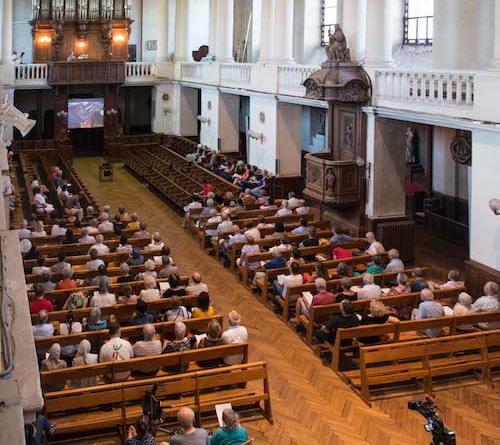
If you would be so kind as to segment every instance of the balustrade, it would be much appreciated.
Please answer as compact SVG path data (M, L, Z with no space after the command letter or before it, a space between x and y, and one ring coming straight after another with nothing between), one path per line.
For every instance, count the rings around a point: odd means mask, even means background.
M47 83L48 71L48 64L24 64L22 65L15 65L15 81L17 85L23 84L30 85L41 84L43 85Z
M135 81L152 80L156 79L156 64L153 62L126 62L126 82Z
M313 73L321 68L320 66L312 65L283 65L278 67L278 91L280 94L297 95L301 96L305 94L305 88L302 83Z
M253 64L247 63L230 63L226 64L220 64L220 78L221 84L229 86L232 84L241 85L250 85L251 81L251 72Z

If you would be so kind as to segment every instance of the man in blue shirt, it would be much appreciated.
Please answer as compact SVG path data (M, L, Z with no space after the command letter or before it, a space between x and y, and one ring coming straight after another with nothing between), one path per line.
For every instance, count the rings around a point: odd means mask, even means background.
M338 225L334 224L332 227L332 231L333 235L329 240L329 244L333 245L342 243L352 241L351 237L347 235L342 233Z

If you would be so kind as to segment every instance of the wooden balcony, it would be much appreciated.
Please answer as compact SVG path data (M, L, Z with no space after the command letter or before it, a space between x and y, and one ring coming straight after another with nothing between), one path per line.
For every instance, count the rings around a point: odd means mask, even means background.
M109 60L105 61L90 61L57 62L50 62L48 65L48 84L52 86L72 85L123 84L125 81L125 62Z

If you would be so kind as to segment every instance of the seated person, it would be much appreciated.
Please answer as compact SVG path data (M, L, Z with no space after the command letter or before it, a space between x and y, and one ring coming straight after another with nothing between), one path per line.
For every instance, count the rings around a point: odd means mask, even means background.
M41 338L46 338L54 336L54 326L48 322L48 314L47 310L43 309L37 314L37 324L32 327L33 336L35 340Z
M152 237L152 242L145 248L146 250L155 251L161 251L163 248L165 244L161 241L161 236L159 232L155 232Z
M192 318L203 318L212 317L214 314L214 309L210 302L210 298L208 292L201 292L197 298L197 307L193 309L192 314Z
M292 209L289 208L287 200L282 200L281 207L276 213L275 216L277 217L281 217L289 215L293 213Z
M45 266L45 262L46 258L45 257L40 255L37 259L37 266L34 266L32 270L32 274L39 275L43 275L41 274L45 271L50 271L50 267Z
M132 255L133 251L133 246L129 243L128 242L128 237L125 235L120 235L120 238L119 245L116 249L117 254L118 253L127 253L128 255Z
M47 236L47 232L44 229L44 225L43 221L39 221L41 220L35 222L34 230L31 234L31 237L45 237Z
M386 313L386 308L384 304L379 300L370 300L369 313L363 316L360 321L360 326L368 325L390 323L399 323L399 319ZM360 342L366 344L371 344L376 343L380 341L380 336L373 336L371 337L364 337L359 339Z
M99 291L92 297L90 305L92 307L100 307L98 308L112 306L116 304L116 298L114 294L108 292L109 286L105 279L101 279L99 283Z
M76 354L72 362L72 367L84 366L96 364L98 363L98 354L91 353L91 343L87 339L83 339L80 343L77 350ZM68 382L69 386L75 389L93 386L97 386L99 378L98 376L90 376L88 377L83 377L79 379L73 379Z
M339 244L352 241L351 237L343 233L342 232L340 228L337 224L333 224L332 227L332 236L329 240L329 244L332 245Z
M299 222L299 226L291 231L292 235L298 235L307 234L308 232L308 220L304 218L301 218Z
M299 249L298 248L294 248L292 252L292 255L285 265L286 267L290 267L291 262L295 262L299 264L299 266L301 266L305 265L305 261L302 257Z
M134 357L146 357L156 355L160 355L162 351L162 344L159 339L155 339L156 331L154 324L145 324L143 327L143 336L144 340L136 341L133 346ZM144 375L153 375L157 373L158 369L151 368L153 369L142 370L137 374Z
M175 296L183 296L187 295L186 289L180 285L181 280L178 274L173 273L168 276L168 282L170 287L163 293L162 297L165 298L169 298Z
M375 275L384 273L384 264L380 255L373 255L372 258L372 263L374 263L370 265L366 271L366 273L371 273L369 274ZM356 272L354 275L356 276Z
M260 247L255 242L254 238L251 236L247 236L248 243L242 247L241 252L240 258L236 259L236 264L243 267L247 267L246 260L246 256L260 253ZM255 270L260 268L260 262L252 262L248 264L248 270Z
M443 284L440 285L434 282L435 281L430 281L430 283L435 290L437 290L442 289L440 290L449 289L456 289L461 287L465 284L460 280L460 275L459 271L455 270L450 270L448 274L448 281Z
M459 316L473 314L477 311L472 304L472 297L465 292L461 292L458 297L458 302L454 305L453 310L453 316ZM470 324L465 325L456 326L456 330L466 332L474 330L474 326Z
M331 344L335 343L336 332L338 328L346 328L359 326L359 320L355 312L351 301L345 299L340 304L340 309L341 313L333 315L327 323L315 331L314 336L318 342L322 343L326 341Z
M384 271L384 273L391 272L400 272L404 270L404 264L400 258L399 250L395 249L390 249L388 252L389 263L387 265Z
M294 324L299 324L299 318L301 313L308 317L310 313L310 307L313 306L327 305L335 303L335 298L333 294L327 290L327 284L325 278L316 278L314 282L317 290L317 294L313 296L312 302L310 304L306 298L302 297L298 297L296 304L296 316L290 320Z
M389 296L396 295L408 294L411 293L411 287L408 283L408 277L405 273L399 272L396 278L397 282L397 285L392 287L391 288L388 294Z
M224 426L214 433L214 434L210 439L210 445L242 444L248 440L248 436L245 428L241 427L238 415L235 411L229 408L223 410L222 418Z
M62 272L63 279L57 283L57 289L73 289L77 287L78 287L76 281L72 279L73 273L73 271L71 267L65 267Z
M61 243L64 245L65 244L74 244L78 243L78 239L74 236L74 233L72 229L67 229L65 238L63 239Z
M155 437L151 433L149 417L145 415L141 415L137 417L135 424L130 426L128 432L128 437L123 445L156 445Z
M101 311L99 307L92 307L90 311L90 315L89 320L84 326L86 331L91 331L102 330L107 329L108 325L107 320L101 319Z
M130 274L130 268L128 264L123 262L120 266L120 271L122 275L117 278L116 282L119 283L126 283L134 281L134 277Z
M85 265L85 269L93 271L97 271L100 266L105 266L105 264L103 260L99 258L98 259L99 253L97 249L95 249L91 248L89 252L90 259Z
M108 276L107 275L107 267L104 265L100 265L98 268L98 275L94 277L91 281L90 285L93 286L98 286L100 282L101 279L103 279L107 282L108 286L112 284L112 279Z
M474 309L478 312L495 312L500 310L499 291L499 285L493 281L489 281L484 285L483 291L485 295L478 298L473 304ZM500 329L500 322L489 322L487 323L479 323L479 328L488 330L495 329Z
M72 310L79 309L87 307L88 302L87 291L72 292L68 297L62 309L65 310Z
M296 263L292 263L290 266L290 273L291 274L277 277L273 282L274 291L276 296L284 299L286 295L289 286L303 284L303 277L300 273L300 266ZM277 300L275 304L278 305Z
M155 263L151 258L144 263L145 269L145 270L142 274L144 279L148 278L146 277L151 277L155 279L157 279L157 272L155 271L156 267Z
M282 238L286 233L284 223L281 221L277 221L275 224L275 231L271 236L271 237L276 238Z
M177 321L174 328L175 334L175 340L165 340L162 353L165 354L177 352L186 351L192 349L192 342L190 338L186 336L187 331L187 327L183 322ZM167 372L181 372L180 366L167 366L162 369ZM184 366L184 371L187 369L188 365L187 362Z
M78 239L78 243L96 243L96 240L94 236L89 235L89 231L88 227L83 227L81 231L81 238Z
M111 323L109 327L109 341L101 346L99 354L99 361L100 363L118 360L128 360L134 357L133 349L130 342L121 338L121 329L119 323ZM106 375L105 378L108 381L118 382L127 380L130 374L129 370L124 372L116 373L110 375Z
M419 304L418 309L414 310L414 319L418 320L422 319L431 318L437 318L442 317L445 315L443 306L439 303L434 300L434 296L433 292L429 289L424 288L420 293L421 299L423 301ZM442 332L441 327L435 328L425 328L421 330L423 334L431 338L438 337Z
M314 227L309 227L308 238L300 243L298 247L308 247L319 246L319 240L317 237L317 229ZM313 261L314 259L315 258L310 259L306 258L307 261Z
M42 273L42 282L38 283L43 289L45 293L45 291L51 291L56 289L56 284L51 281L52 275L51 271L46 271Z
M325 280L326 281L330 280L332 278L329 273L327 268L326 267L322 262L318 261L315 264L315 270L313 275L308 279L308 283L316 282L315 281L316 279L321 278Z
M146 277L144 281L144 289L140 291L139 296L140 299L146 302L160 300L160 292L157 288L156 282L155 278L151 277Z
M374 283L374 276L366 272L363 276L363 286L358 292L358 299L361 300L369 299L378 298L382 295L382 291L380 286Z
M185 306L181 306L181 299L177 296L172 296L172 308L166 311L163 317L163 321L180 321L189 319L191 316L190 312L186 308Z
M167 278L171 275L173 274L175 275L179 275L179 268L176 266L172 264L171 259L168 255L164 255L160 258L162 258L162 268L159 272L158 274L159 278Z
M139 230L134 233L132 237L135 238L151 238L151 234L147 231L147 223L143 221L139 223Z
M147 313L148 307L146 301L139 300L136 305L136 312L129 322L129 326L145 325L143 324L153 323L154 319L153 315Z
M358 298L357 293L351 290L352 284L352 280L348 277L343 277L340 282L341 286L341 292L336 295L336 299L335 302L338 303L346 299L352 302L352 301L356 301Z
M37 249L37 247L33 242L26 238L20 241L20 248L22 255L23 260L33 260L37 259L40 253Z
M213 319L209 322L206 335L208 336L202 338L196 346L197 348L201 348L218 346L224 344L221 338L222 330L220 323L217 320ZM204 367L208 368L213 367L217 367L221 363L221 359L214 359L210 360L199 361L198 364L200 367Z
M417 267L415 267L412 272L413 277L415 278L411 284L411 291L412 293L419 292L424 289L431 289L432 291L432 285L424 278L424 272L421 268Z
M37 283L35 286L35 300L30 303L30 314L38 314L41 310L45 310L49 312L53 311L53 306L51 301L44 298L44 288Z
M247 229L244 233L244 234L247 238L251 237L256 241L260 240L261 239L261 235L259 229L257 229L251 221L250 221L245 224L245 228Z
M133 250L132 257L127 260L127 263L129 266L140 265L144 264L145 262L144 256L141 253L141 251L139 247L134 247Z
M54 343L50 348L48 358L44 359L41 363L41 372L50 371L67 368L67 364L65 361L60 359L61 353L61 347L59 343ZM44 391L49 392L60 391L64 389L65 385L65 381L64 380L56 382L49 384L43 384Z
M333 279L340 279L344 277L348 277L351 276L351 270L347 263L345 262L341 262L337 264L336 273L330 278Z
M385 249L381 243L376 240L375 235L373 232L369 232L365 235L366 241L370 244L368 248L365 252L365 254L372 255L380 255L384 253L385 253Z
M182 430L182 432L171 437L170 441L170 445L204 445L208 444L208 433L202 428L194 428L195 413L190 407L181 407L177 415L177 419Z
M119 304L137 304L138 298L139 298L137 295L133 294L133 290L131 285L126 283L123 287L123 296L119 296L117 300L118 305Z
M97 250L98 254L101 255L107 254L110 252L109 247L105 244L104 243L104 237L101 233L96 236L96 243L90 247L89 252L90 255L90 250L93 249Z

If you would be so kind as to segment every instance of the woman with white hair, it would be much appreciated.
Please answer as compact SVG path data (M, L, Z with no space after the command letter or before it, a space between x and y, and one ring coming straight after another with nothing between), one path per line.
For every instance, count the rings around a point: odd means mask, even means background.
M98 355L96 354L90 353L91 349L91 344L87 339L83 339L80 343L77 350L75 357L72 362L72 367L92 365L98 363ZM94 386L98 385L98 376L91 376L87 377L84 377L80 379L75 379L68 382L72 388L80 388Z
M44 229L44 225L43 221L39 220L35 223L34 231L31 233L31 237L35 238L36 237L43 237L47 236L47 232Z
M186 336L187 330L186 325L182 322L179 321L175 323L174 331L175 333L175 340L165 340L162 353L165 354L178 352L190 350L192 349L192 342L190 338ZM169 366L163 368L164 371L169 372L181 372L180 366ZM184 371L187 370L188 364L184 364Z
M144 284L145 288L139 292L139 298L146 302L158 300L160 299L160 293L157 287L155 278L151 277L145 277Z
M60 359L61 353L61 347L59 343L53 343L49 350L49 354L48 358L42 361L41 366L41 371L50 371L67 368L66 362ZM65 385L65 381L59 381L49 384L44 384L44 391L49 392L60 391L64 389Z
M144 263L145 269L146 270L142 273L144 280L148 277L153 277L151 278L157 279L157 272L155 271L156 265L153 260L149 259Z
M465 292L461 292L458 297L458 301L453 308L453 316L459 316L466 315L475 313L476 311L472 303L472 298L469 294ZM473 331L475 327L471 324L469 325L465 325L457 326L456 329L458 331Z
M151 243L147 246L146 245L146 250L159 251L163 250L164 244L161 240L161 235L159 232L155 232L152 237Z
M222 418L224 426L216 432L210 439L210 445L242 444L248 440L247 430L240 426L238 414L231 408L227 408L223 411Z

